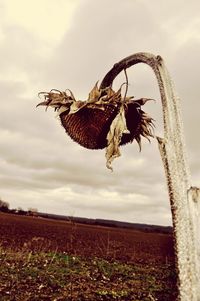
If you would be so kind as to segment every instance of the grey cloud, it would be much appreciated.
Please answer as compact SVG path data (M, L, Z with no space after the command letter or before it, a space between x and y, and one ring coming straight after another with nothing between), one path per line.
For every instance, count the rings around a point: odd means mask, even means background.
M159 31L156 19L146 8L141 2L135 2L127 1L126 3L118 1L109 1L109 10L107 1L98 2L86 1L80 7L78 12L74 16L74 21L70 31L68 32L57 50L55 57L48 69L54 83L58 81L58 87L62 86L69 87L74 90L78 88L77 94L82 95L83 94L87 96L88 89L92 87L96 80L101 79L107 70L118 60L125 56L138 51L150 50L150 41L155 38L159 44L163 36L159 33L158 40L156 37ZM59 74L59 79L55 79L54 74ZM149 23L151 26L145 26L145 23Z
M18 71L28 71L30 72L25 74L28 76L29 74L31 77L31 71L35 71L35 66L38 65L38 61L40 58L40 65L42 62L38 49L38 39L33 35L28 32L24 29L18 26L12 26L4 25L1 27L4 34L4 38L2 42L0 53L1 57L1 65L2 71L11 72L16 70L16 66L18 69Z

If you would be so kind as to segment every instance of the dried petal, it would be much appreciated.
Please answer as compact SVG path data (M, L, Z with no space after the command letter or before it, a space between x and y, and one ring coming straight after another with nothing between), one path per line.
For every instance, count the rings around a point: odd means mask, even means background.
M100 96L101 92L98 87L98 83L97 81L94 87L89 94L88 100L87 101L88 103L92 103L98 101Z
M77 101L73 102L70 106L70 109L69 114L73 114L80 110L82 108L86 106L87 102L81 101Z
M153 100L155 99L144 98L140 98L142 99L138 99L133 102L137 102L140 106L142 106L148 101Z
M129 133L129 131L127 128L125 116L124 106L121 106L120 111L115 118L112 123L110 127L107 137L108 145L107 143L106 156L107 162L106 164L107 168L113 170L111 164L112 162L115 158L120 156L119 143L120 145L122 135L125 133Z

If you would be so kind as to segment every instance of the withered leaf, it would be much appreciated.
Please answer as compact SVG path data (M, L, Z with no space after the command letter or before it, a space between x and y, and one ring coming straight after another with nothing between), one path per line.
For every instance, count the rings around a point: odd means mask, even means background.
M113 170L111 164L113 160L121 155L119 147L120 141L121 143L121 138L124 133L129 133L129 131L127 128L125 116L124 106L122 105L119 112L113 121L110 127L110 129L107 136L107 142L108 140L106 151L106 158L107 162L106 164L107 168Z

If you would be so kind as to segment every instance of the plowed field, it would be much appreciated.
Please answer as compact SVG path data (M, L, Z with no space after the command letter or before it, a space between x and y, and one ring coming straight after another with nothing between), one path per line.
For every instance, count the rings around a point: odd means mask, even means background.
M172 234L152 233L131 229L125 229L79 224L71 222L47 219L43 218L0 213L0 235L1 257L0 286L0 300L109 300L149 300L170 301L175 300L176 292L173 245ZM46 278L51 269L52 279L62 277L61 283L48 282ZM23 282L20 275L25 267L27 277L23 275ZM30 274L33 266L35 272ZM67 270L71 272L66 275Z

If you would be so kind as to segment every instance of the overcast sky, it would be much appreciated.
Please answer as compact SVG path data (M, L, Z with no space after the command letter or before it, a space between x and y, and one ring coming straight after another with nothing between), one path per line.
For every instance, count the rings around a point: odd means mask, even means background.
M200 180L199 132L200 122L199 116L200 106L200 1L194 0L184 2L179 0L160 1L138 0L28 0L0 0L0 102L1 106L0 125L0 197L10 203L11 208L21 207L25 209L32 207L44 212L95 218L102 218L133 222L166 225L171 225L171 215L164 173L156 141L152 140L151 144L144 140L141 154L136 143L130 144L121 148L122 156L113 162L114 172L110 172L105 165L105 151L93 151L82 148L68 137L50 108L46 113L43 107L34 108L39 101L37 94L41 91L48 91L55 88L63 91L68 88L72 90L77 99L85 100L97 80L101 80L114 63L131 54L142 51L160 54L164 59L172 77L181 100L188 155L193 185L199 186ZM128 71L130 85L129 90L130 95L153 98L158 101L146 104L143 109L156 120L156 134L162 135L162 119L160 97L154 75L148 66L139 64ZM119 77L115 83L116 89L123 82L123 78Z

